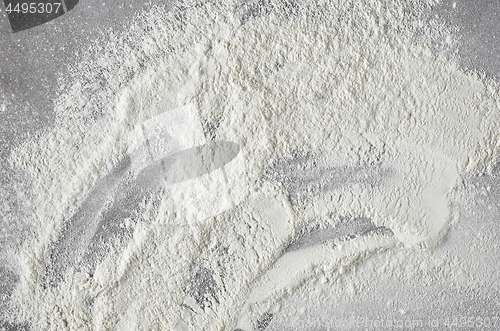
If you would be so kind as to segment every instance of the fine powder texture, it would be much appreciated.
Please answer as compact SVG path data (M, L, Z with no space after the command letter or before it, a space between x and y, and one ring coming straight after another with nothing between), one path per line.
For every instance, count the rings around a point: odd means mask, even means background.
M473 73L465 73L449 55L455 41L438 21L426 21L418 14L432 7L433 1L420 2L327 0L311 2L224 2L192 3L168 9L157 7L137 18L137 22L125 33L89 51L88 60L74 69L75 75L64 80L56 107L57 126L37 140L26 143L11 154L12 166L26 170L32 176L36 202L36 216L32 221L38 232L36 239L26 243L17 257L21 269L20 280L12 299L21 312L16 319L33 323L36 328L55 330L253 330L269 314L279 310L279 301L316 277L337 280L344 268L389 247L414 250L429 249L440 242L454 216L449 206L450 194L463 174L489 171L499 155L500 118L498 86ZM142 141L146 124L159 115L183 109L195 123L188 132L173 131L179 140L196 132L207 140L232 142L239 146L238 154L220 169L177 183L164 181L159 189L146 194L133 215L120 221L127 232L100 246L103 255L93 266L71 265L64 273L64 280L52 287L43 284L52 245L57 242L66 222L93 191L93 187ZM302 250L285 250L306 227L336 227L347 219L369 219L375 230L339 244L312 245ZM300 195L289 177L283 175L284 164L296 174L319 173L318 187ZM340 173L348 175L333 186L333 175ZM293 163L300 158L310 161Z

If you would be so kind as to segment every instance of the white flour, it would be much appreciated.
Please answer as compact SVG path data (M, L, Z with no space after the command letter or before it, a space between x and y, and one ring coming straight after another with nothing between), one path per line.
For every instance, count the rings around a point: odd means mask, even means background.
M96 48L63 85L65 92L57 103L58 121L55 130L13 152L12 164L27 170L33 176L38 208L34 224L39 230L38 240L27 243L19 258L23 271L14 299L22 311L19 319L27 319L40 329L131 330L143 329L212 330L251 329L264 313L279 310L279 299L313 277L325 282L342 278L342 266L348 266L377 251L398 245L411 249L423 249L437 245L453 218L449 208L449 195L463 173L487 172L499 154L500 119L498 87L475 74L464 73L446 54L434 51L451 47L454 39L436 21L425 22L417 15L411 15L399 1L353 1L345 0L310 4L271 2L264 6L251 3L211 3L167 10L158 7L141 16L126 34ZM227 182L220 170L177 184L168 185L150 200L158 202L154 213L146 202L141 216L123 223L133 229L133 239L122 248L112 250L91 274L69 270L65 281L55 288L44 288L42 278L51 243L57 240L64 220L68 219L95 184L131 148L141 124L156 115L187 105L194 108L201 123L217 123L214 139L235 142L241 147L238 156L225 167ZM332 189L302 206L291 203L282 185L260 179L276 161L296 153L312 151L319 162L330 167L378 166L389 174L374 186L357 183ZM341 245L316 245L274 262L303 227L314 221L332 227L343 217L369 217L375 225L391 229L395 236L373 235L348 241ZM219 291L207 293L207 307L201 310L186 291L194 269L214 271ZM417 10L432 5L432 1L415 3Z

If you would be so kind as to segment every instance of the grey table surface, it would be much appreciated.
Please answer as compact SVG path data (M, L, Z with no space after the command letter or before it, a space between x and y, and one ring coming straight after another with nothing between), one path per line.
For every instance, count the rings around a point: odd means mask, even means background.
M5 101L8 106L5 111L0 110L0 192L8 203L0 208L25 208L13 187L22 182L21 175L6 166L7 159L12 148L51 127L54 123L53 99L56 94L58 77L67 73L67 65L80 61L78 51L86 48L97 38L106 38L110 30L123 29L135 14L150 7L152 2L132 0L109 1L81 0L76 8L57 19L34 28L16 33L10 31L4 9L0 4L0 105ZM457 51L465 68L482 71L490 78L500 80L500 2L484 0L442 0L433 14L438 15L451 25L458 28L456 34L462 39ZM468 240L470 234L486 230L495 232L496 241L487 243L492 247L500 247L500 231L498 225L500 206L500 176L498 171L491 175L466 179L467 183L478 192L487 187L494 187L487 193L472 201L472 205L464 215L461 227L451 230L442 244L444 250L460 249L456 246ZM364 305L348 302L334 307L314 306L314 302L307 303L311 308L306 315L312 321L328 316L344 315L357 310L380 306L376 299L364 297ZM487 308L496 309L498 305L483 293L455 293L441 289L444 298L456 296L463 298L450 310L465 311L478 310ZM9 245L19 245L28 229L3 216L0 220L0 251ZM392 290L404 292L414 297L415 304L429 302L425 293L417 293L417 288L410 288L403 284L394 284ZM478 265L486 273L497 272L498 260L494 255ZM295 329L278 316L268 326L269 330ZM25 326L14 326L0 323L0 327L13 330L28 328ZM318 325L311 321L309 325L301 325L300 329L316 330ZM0 268L0 286L8 273ZM381 314L382 308L372 308L372 314ZM395 295L374 293L375 297ZM481 221L467 222L467 218L472 219ZM464 303L474 299L474 303Z

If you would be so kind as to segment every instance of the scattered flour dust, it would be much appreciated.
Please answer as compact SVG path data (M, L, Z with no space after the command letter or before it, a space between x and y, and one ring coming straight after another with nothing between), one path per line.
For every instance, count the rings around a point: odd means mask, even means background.
M26 320L39 330L225 330L253 328L262 314L277 308L281 297L318 273L332 279L341 278L341 269L375 252L397 245L410 249L423 249L439 242L452 218L447 199L462 174L488 171L499 154L500 119L498 86L475 74L465 73L442 49L453 46L447 29L434 20L423 20L433 1L321 1L309 2L212 2L179 5L168 10L158 6L141 15L126 33L110 36L111 41L99 44L89 51L88 59L75 67L73 76L61 82L61 96L56 105L57 123L54 130L12 152L12 165L25 169L33 178L38 208L34 224L40 233L18 256L23 272L13 300L21 312L17 320ZM214 139L236 142L241 147L238 156L226 166L227 184L218 172L166 187L156 198L160 203L157 211L128 221L134 235L123 249L110 252L91 274L69 269L64 282L53 288L43 286L43 274L51 243L57 239L63 225L99 178L105 175L129 149L137 127L157 114L187 105L195 108L201 124L217 123ZM323 161L331 166L356 166L377 162L392 174L380 186L358 185L316 197L309 205L299 207L291 203L281 186L261 181L264 172L277 160L299 151L311 151L326 155ZM370 218L376 225L391 228L394 237L371 236L335 247L324 245L296 255L307 267L285 282L252 292L262 275L271 267L301 228L318 219L333 226L344 216ZM206 293L207 305L198 312L187 290L194 266L204 265L205 270L217 270L219 290ZM231 207L224 211L203 203L204 220L195 217L202 208L188 201L196 198L196 187L211 189L214 197L231 200Z

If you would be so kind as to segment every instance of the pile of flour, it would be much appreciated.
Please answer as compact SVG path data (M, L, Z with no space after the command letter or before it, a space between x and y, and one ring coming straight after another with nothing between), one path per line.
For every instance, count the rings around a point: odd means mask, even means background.
M394 246L418 250L437 245L453 218L449 205L449 195L463 174L488 171L499 156L500 98L497 85L475 74L463 72L449 54L455 43L447 28L426 16L434 1L321 1L301 3L295 1L186 3L168 10L158 6L139 16L127 32L110 36L111 41L96 44L88 54L88 60L73 68L74 76L61 80L61 96L56 102L57 122L52 131L12 152L12 166L26 170L33 178L37 209L33 224L38 230L37 240L28 242L17 257L22 268L19 284L12 299L21 311L17 319L32 322L36 328L56 330L77 329L93 330L116 329L220 330L254 327L264 313L279 310L279 300L312 277L320 277L324 282L342 277L342 268L356 263L375 252ZM219 171L166 187L152 199L158 203L144 204L144 214L123 223L133 229L133 239L120 249L113 250L93 271L68 270L65 281L54 288L43 287L42 280L51 244L58 238L62 225L76 210L98 179L106 175L133 144L138 126L155 116L188 105L194 109L201 125L213 128L212 139L231 141L241 146L238 156L225 167L227 182ZM320 162L332 167L378 166L392 174L376 185L356 184L332 190L301 207L292 203L281 185L261 180L265 173L278 159L309 150L322 156ZM265 289L266 283L260 279L304 226L317 221L333 226L345 217L369 217L375 225L389 228L395 236L371 236L335 246L322 245L303 256L305 266L300 273L264 293L252 292L253 288ZM186 289L197 265L224 277L216 280L219 289L206 295L206 308L195 310ZM154 204L155 212L147 212Z

